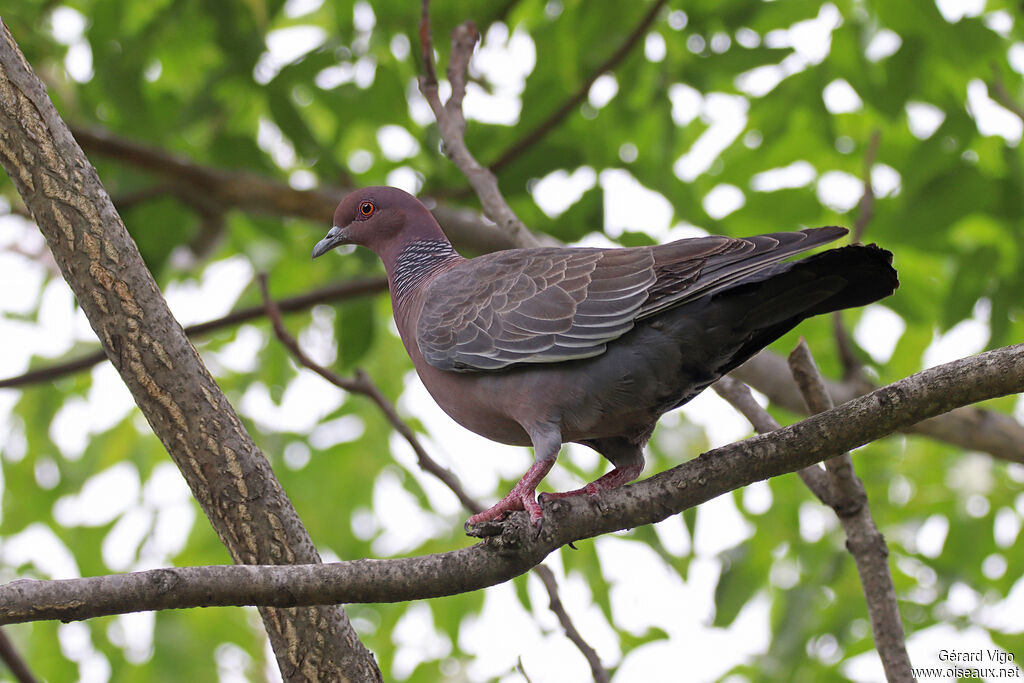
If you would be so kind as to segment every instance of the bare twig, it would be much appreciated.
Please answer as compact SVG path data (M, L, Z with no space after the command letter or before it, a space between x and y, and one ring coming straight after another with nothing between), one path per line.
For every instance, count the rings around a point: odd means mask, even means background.
M266 312L271 321L276 336L300 364L312 370L332 384L346 391L368 397L375 403L395 430L410 444L416 454L421 468L429 472L446 484L466 507L476 512L483 509L466 493L453 473L441 466L428 455L411 429L398 415L393 406L383 395L365 372L357 370L355 378L345 378L315 362L304 352L296 340L284 326L279 307L269 293L266 274L260 273L258 277Z
M239 210L252 215L269 215L303 219L326 223L337 205L353 188L326 186L309 190L298 190L279 180L244 171L206 167L180 155L118 136L107 130L95 127L73 127L73 132L76 139L88 154L106 156L164 179L174 190L175 196L194 207L200 203L219 206L222 211ZM456 248L476 252L492 251L527 244L515 241L509 234L481 217L479 212L448 205L438 205L431 210Z
M10 670L15 679L19 683L37 683L37 679L29 669L24 659L14 646L4 631L0 628L0 659Z
M754 398L748 386L742 382L727 375L719 379L712 387L718 395L727 401L745 417L759 434L765 434L782 428L779 424ZM819 464L815 463L796 472L811 492L823 502L829 505L830 493L826 473Z
M425 450L413 431L400 417L392 404L363 370L358 369L354 379L345 378L313 361L301 348L297 341L285 328L275 301L269 294L266 274L261 273L258 278L267 312L277 337L299 363L315 372L332 384L344 390L366 396L375 403L395 430L408 442L416 454L418 463L423 470L435 476L453 492L465 508L474 513L480 512L486 508L467 493L456 475L436 462ZM582 638L573 625L559 598L554 576L550 569L543 565L538 565L532 569L537 573L548 592L552 610L556 615L566 632L567 637L578 647L590 665L596 682L609 681L608 673L603 669L596 653Z
M387 280L383 277L373 277L347 281L314 290L304 294L284 299L278 302L279 309L289 313L307 309L316 304L331 301L336 301L379 293L387 290ZM51 381L68 374L87 369L106 359L106 355L100 350L79 358L31 371L15 377L0 380L0 389L17 387ZM263 317L266 313L266 307L261 305L242 308L216 319L186 327L185 332L190 338Z
M858 204L858 213L853 230L852 241L856 243L862 242L865 232L874 214L875 197L872 181L872 170L879 150L881 135L880 130L875 129L872 134L865 153L863 164L863 192ZM857 356L852 338L844 324L841 311L835 311L832 315L834 333L839 357L844 370L844 380L862 384L865 392L871 385L864 374L862 364Z
M1011 94L1006 87L1001 77L996 72L989 84L989 89L995 99L999 104L1013 113L1024 122L1024 108Z
M842 311L834 311L832 315L833 331L837 351L843 370L843 381L859 388L860 394L868 391L874 386L864 373L863 365L858 356L853 339L843 320Z
M559 107L546 118L521 137L514 141L489 167L492 172L497 173L550 133L573 111L586 99L591 87L600 76L613 70L626 58L648 30L666 3L666 0L657 0L616 50L587 77L576 91Z
M480 165L470 152L464 141L465 119L462 110L462 102L465 95L467 68L479 34L474 23L468 20L453 31L448 77L453 92L445 104L441 103L433 55L433 45L429 19L429 0L422 0L422 11L420 33L423 75L419 78L419 88L434 113L442 140L444 152L467 178L480 200L486 215L521 244L535 246L540 243L525 227L503 198L494 175L489 169Z
M557 500L545 509L544 528L540 534L522 511L510 515L500 534L474 546L440 554L384 560L361 560L315 565L248 565L169 568L99 577L44 581L22 580L0 585L0 624L51 619L70 621L133 611L190 607L261 604L287 607L363 602L400 602L463 593L503 582L532 568L551 552L569 542L660 521L739 487L801 468L869 442L915 422L970 403L1024 391L1024 344L1017 344L931 368L795 424L716 449L637 483L602 492L600 506L585 496Z
M852 239L855 243L863 241L864 233L874 214L874 208L875 196L873 188L871 174L877 155L880 144L881 132L877 128L872 134L865 154L863 166L863 189L862 196L858 204L858 216L854 225Z
M894 585L887 561L889 552L883 536L878 530L871 515L864 486L854 470L850 454L846 452L825 461L830 488L836 502L832 506L847 536L847 547L855 561L865 597L876 646L889 682L910 682L914 680L905 641ZM794 378L801 390L809 410L816 413L831 410L833 406L822 377L805 342L802 338L788 359Z
M557 583L553 572L545 565L539 565L532 570L540 578L548 593L549 599L549 608L556 615L564 630L568 639L573 642L585 657L590 667L595 683L609 683L610 679L608 672L603 666L597 653L582 637L574 625L560 600Z

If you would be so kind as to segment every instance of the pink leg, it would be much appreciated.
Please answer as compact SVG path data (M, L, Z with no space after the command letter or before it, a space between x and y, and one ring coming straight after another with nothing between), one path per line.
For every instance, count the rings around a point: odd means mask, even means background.
M558 425L543 423L531 429L527 428L534 446L534 462L518 483L505 498L490 508L469 518L466 523L467 528L480 523L500 519L508 512L521 510L527 511L534 526L539 527L542 519L542 510L536 499L536 488L553 466L561 445L561 435Z
M472 526L482 522L491 521L501 518L508 512L520 510L526 510L530 515L531 521L537 526L542 516L542 510L536 499L536 487L553 466L555 460L553 457L536 460L522 478L505 498L487 510L472 516L467 520L467 525Z
M586 494L591 495L596 495L603 491L613 489L635 480L640 474L643 468L643 461L621 467L617 467L603 476L581 488L572 491L541 494L541 501L552 499L557 499Z

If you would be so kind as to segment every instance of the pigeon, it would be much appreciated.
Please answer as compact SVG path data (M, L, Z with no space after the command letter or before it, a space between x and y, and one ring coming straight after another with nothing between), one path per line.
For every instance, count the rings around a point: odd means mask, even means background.
M467 529L523 509L538 528L543 518L542 503L551 498L599 494L637 479L644 466L643 450L661 415L682 405L808 317L873 302L892 294L899 285L891 253L874 245L853 245L827 250L792 262L784 259L843 237L849 231L834 226L760 235L743 239L718 236L688 238L656 246L620 248L537 247L505 250L467 259L457 253L428 209L412 195L392 187L370 187L350 193L335 210L333 227L311 252L314 259L343 244L367 247L382 259L388 279L395 323L418 376L436 403L460 425L493 441L534 447L534 463L504 499L466 521ZM550 470L563 443L576 442L594 449L612 464L612 470L578 490L537 496L536 487Z

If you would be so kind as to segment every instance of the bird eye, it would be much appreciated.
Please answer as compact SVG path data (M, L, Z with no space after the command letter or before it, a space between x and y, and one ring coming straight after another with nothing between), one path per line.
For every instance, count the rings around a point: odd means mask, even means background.
M365 201L360 204L359 209L360 214L364 217L368 217L372 215L375 210L375 205L371 202Z

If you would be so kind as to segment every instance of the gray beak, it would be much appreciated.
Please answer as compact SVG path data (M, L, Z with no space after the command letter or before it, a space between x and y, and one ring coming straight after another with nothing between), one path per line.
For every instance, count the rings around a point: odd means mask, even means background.
M316 258L326 253L337 246L349 244L347 232L344 228L337 226L333 226L324 238L317 243L313 249L312 254L312 258Z

